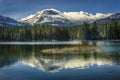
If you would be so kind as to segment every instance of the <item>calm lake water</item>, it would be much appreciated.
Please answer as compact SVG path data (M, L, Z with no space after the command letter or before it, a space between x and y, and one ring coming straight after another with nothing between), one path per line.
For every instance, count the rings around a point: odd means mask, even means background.
M80 52L78 53L74 52L65 54L64 53L58 54L46 53L42 53L41 50L49 48L57 48L55 47L63 48L66 46L72 46L70 45L32 45L23 45L25 44L20 45L20 44L15 45L10 44L8 45L4 44L0 44L0 80L120 80L120 42L99 42L95 43L89 43L94 45L96 48L95 50Z

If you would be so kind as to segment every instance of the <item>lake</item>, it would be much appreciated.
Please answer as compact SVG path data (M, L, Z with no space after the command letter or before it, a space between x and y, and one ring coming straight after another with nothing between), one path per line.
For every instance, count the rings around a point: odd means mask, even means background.
M82 45L81 41L80 44L76 47L81 47L84 45L83 44L87 44L87 46L84 47L90 48L91 46L88 47L88 44L90 45L94 45L95 49L92 49L88 51L73 51L69 53L55 53L57 54L51 53L45 53L41 52L41 50L55 48L62 48L72 46L77 44L76 40L75 42L71 43L72 42L57 42L59 43L55 42L51 43L51 42L36 42L31 43L31 42L26 43L18 42L13 43L15 42L8 43L10 42L4 43L0 43L0 80L120 80L120 42L118 41L112 42L90 42L86 43L85 41Z

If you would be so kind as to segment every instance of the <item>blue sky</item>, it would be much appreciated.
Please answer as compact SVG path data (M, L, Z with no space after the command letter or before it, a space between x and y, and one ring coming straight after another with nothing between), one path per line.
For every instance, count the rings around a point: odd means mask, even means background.
M98 13L115 13L120 12L120 0L0 0L0 15L3 15L11 17L15 19L19 19L29 15L34 14L34 13L43 9L53 8L59 10L63 12L65 11L68 12L73 11L71 12L76 11L76 12L80 11L83 11L88 12L93 14Z

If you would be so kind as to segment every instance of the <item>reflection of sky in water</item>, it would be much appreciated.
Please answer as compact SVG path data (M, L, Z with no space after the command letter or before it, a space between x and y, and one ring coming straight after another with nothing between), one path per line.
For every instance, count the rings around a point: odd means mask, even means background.
M116 42L112 43L114 42L111 43L107 42L99 42L97 43L98 49L96 49L100 52L118 52L119 54L120 50L120 43Z

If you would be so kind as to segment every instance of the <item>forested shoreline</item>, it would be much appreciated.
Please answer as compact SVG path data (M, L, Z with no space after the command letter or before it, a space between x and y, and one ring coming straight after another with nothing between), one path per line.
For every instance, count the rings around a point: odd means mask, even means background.
M68 27L62 26L52 26L43 24L39 25L27 26L14 26L3 24L5 25L0 25L0 39L1 43L3 41L51 41L55 40L60 41L79 40L120 40L120 21L116 20L113 20L113 21L105 23L99 24L95 22L91 24L89 24L85 22L81 25L77 26L72 26Z

